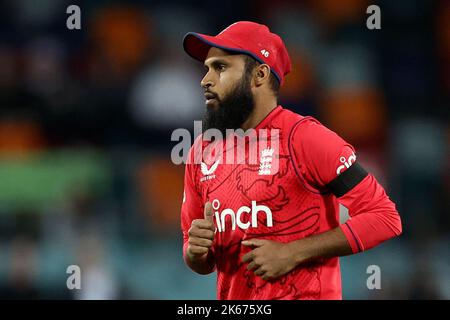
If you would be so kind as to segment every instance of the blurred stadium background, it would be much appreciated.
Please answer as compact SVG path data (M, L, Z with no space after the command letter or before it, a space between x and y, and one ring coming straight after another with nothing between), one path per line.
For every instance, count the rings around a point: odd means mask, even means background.
M362 163L376 174L398 206L403 219L404 233L400 238L365 253L341 259L344 299L450 299L449 125L450 59L450 2L417 0L389 1L344 0L276 1L200 1L130 1L3 0L0 4L0 298L127 299L215 299L215 276L199 276L190 271L182 261L179 219L184 167L171 164L170 152L175 143L170 141L171 130L181 127L193 130L193 120L201 118L204 107L200 83L203 67L186 56L181 46L182 36L189 31L215 34L231 23L240 20L253 20L267 24L283 37L289 48L294 68L281 92L281 104L303 114L313 115L356 146ZM381 6L382 29L371 31L366 28L366 9L371 3ZM82 29L70 31L66 27L66 7L77 3L81 8ZM82 269L82 290L68 290L66 268L74 263ZM367 290L368 265L378 265L381 269L381 290Z

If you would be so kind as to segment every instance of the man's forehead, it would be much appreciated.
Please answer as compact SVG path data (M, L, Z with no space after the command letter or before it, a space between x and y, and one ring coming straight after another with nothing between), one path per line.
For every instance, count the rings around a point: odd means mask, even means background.
M218 60L227 61L232 61L240 59L242 59L241 55L237 54L234 54L216 47L211 47L208 52L208 54L206 58L205 59L204 64L207 65L212 63Z

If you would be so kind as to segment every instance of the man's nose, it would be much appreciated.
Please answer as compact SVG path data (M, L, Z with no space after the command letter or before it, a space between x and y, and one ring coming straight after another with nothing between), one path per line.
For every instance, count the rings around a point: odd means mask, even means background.
M203 78L200 83L202 88L206 89L214 85L213 81L209 72L203 77Z

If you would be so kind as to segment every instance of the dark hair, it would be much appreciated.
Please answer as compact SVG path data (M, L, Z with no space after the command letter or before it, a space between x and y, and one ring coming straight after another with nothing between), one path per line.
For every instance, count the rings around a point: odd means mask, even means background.
M253 72L254 68L260 65L260 63L252 57L247 55L244 55L245 59L245 70L246 76L250 76L251 72ZM279 91L280 87L280 84L278 80L275 75L271 72L269 82L271 88L276 98L277 97L278 98Z

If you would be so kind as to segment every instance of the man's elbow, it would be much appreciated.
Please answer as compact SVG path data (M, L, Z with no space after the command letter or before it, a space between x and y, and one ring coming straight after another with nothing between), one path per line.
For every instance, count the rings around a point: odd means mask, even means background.
M352 224L352 228L357 231L361 240L362 251L365 251L401 235L403 231L401 218L397 211L382 211L372 217L371 221L365 221L360 219ZM368 224L372 226L372 228L367 228Z
M385 234L385 238L382 242L389 240L393 238L398 237L402 234L403 230L401 218L397 211L393 214L389 214L389 219L386 221L385 219L385 232L382 232Z
M397 211L396 216L396 218L393 222L393 228L394 232L397 237L401 235L403 231L402 222L401 217Z

